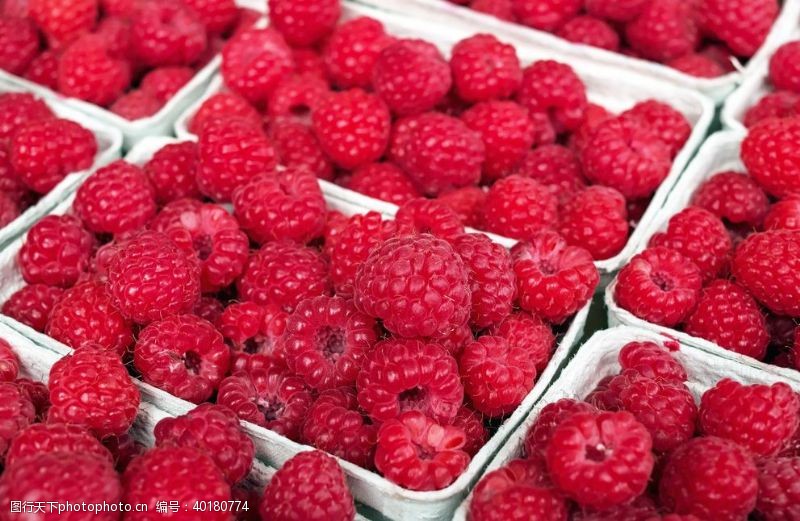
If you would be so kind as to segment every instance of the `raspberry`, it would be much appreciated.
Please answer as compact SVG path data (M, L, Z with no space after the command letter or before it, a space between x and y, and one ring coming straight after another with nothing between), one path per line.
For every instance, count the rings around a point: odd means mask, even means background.
M23 203L28 195L28 189L19 177L14 171L10 159L10 154L0 141L0 193L2 193L8 198L10 203L18 204Z
M93 28L98 15L98 0L29 0L29 14L32 19L46 35L52 47L61 47L76 39L81 35L89 32Z
M683 73L700 78L715 78L725 75L727 72L720 64L711 58L703 54L688 54L665 62L665 65Z
M686 371L682 365L665 349L653 342L630 342L621 348L618 358L622 371L629 370L635 371L647 378L677 382L685 382L688 378Z
M435 199L441 204L449 207L457 214L461 221L465 226L478 227L482 227L482 219L481 210L486 198L486 194L482 188L475 186L468 186L444 192Z
M616 280L615 299L620 307L649 322L669 327L674 326L684 321L691 314L698 302L702 285L701 273L694 263L677 252L663 247L650 247L634 257L620 272Z
M194 77L195 72L191 67L174 66L170 67L163 67L152 70L143 77L140 83L140 89L150 95L155 99L162 104L167 103L185 85Z
M567 418L578 413L593 413L597 411L594 407L585 402L564 398L546 405L541 410L525 436L524 443L524 454L531 460L544 455L556 428Z
M576 312L590 300L599 282L599 275L589 252L582 248L568 245L564 239L554 231L543 231L534 235L529 242L520 242L511 249L517 281L517 290L520 307L553 323L561 323Z
M287 461L274 475L264 491L259 507L261 518L279 521L299 520L320 521L338 519L353 519L355 515L354 499L347 487L345 476L335 459L320 451L309 451L299 453Z
M446 241L424 234L422 235L391 238L372 250L366 260L358 270L354 284L355 304L360 310L373 317L382 320L385 328L396 335L408 338L445 336L453 329L466 323L470 314L471 300L467 267Z
M578 193L561 208L559 232L570 245L582 247L589 251L595 260L607 259L616 255L622 250L628 241L629 227L625 198L615 189L602 186L592 186Z
M113 113L127 120L132 121L146 118L155 114L161 109L163 105L148 93L141 90L133 90L119 97L108 109Z
M27 393L35 408L36 416L37 421L45 421L47 417L47 413L50 406L49 395L49 391L47 387L44 383L25 378L17 378L14 383L21 389Z
M239 16L239 10L234 0L183 0L183 3L193 10L205 26L206 31L213 34L221 34L226 32L235 25Z
M82 274L87 271L94 244L94 238L91 233L84 229L79 219L70 215L58 216L50 215L37 222L29 231L18 255L18 265L25 281L30 284L43 284L51 286L66 287L73 286Z
M697 20L697 2L685 2L681 0L660 0L645 3L640 14L625 26L625 36L629 44L634 51L646 59L657 61L666 61L683 56L690 53L696 49L700 41L700 32Z
M435 107L445 96L450 89L452 82L450 67L436 47L430 43L417 39L401 39L387 46L380 54L375 63L372 73L372 83L376 92L396 115L401 116L423 113Z
M560 37L572 42L591 46L612 51L618 51L620 47L620 39L618 34L614 28L608 23L601 19L588 16L579 16L572 19L562 26L557 35Z
M604 123L615 118L614 114L603 107L593 103L589 103L584 111L583 119L578 127L569 138L567 146L578 155L580 155L593 135L596 130ZM550 140L550 144L555 141L555 135Z
M745 449L725 439L713 437L701 437L689 441L671 453L666 462L659 486L659 495L662 505L671 511L680 514L692 514L703 519L744 519L755 507L758 490L757 470L752 458Z
M8 18L0 18L0 55L0 68L12 74L19 75L26 71L38 54L39 46L39 40L35 25L31 21Z
M224 379L219 388L217 403L228 407L234 411L240 419L259 425L291 439L298 439L301 427L313 400L311 393L299 377L290 376L278 369L254 369L246 373L240 372Z
M50 424L32 424L23 430L12 440L5 458L5 468L10 468L18 462L23 462L29 458L44 454L67 453L74 453L90 455L112 464L112 457L108 450L91 434L83 427L61 423L54 423Z
M372 86L372 71L381 52L395 41L394 37L387 35L381 22L368 17L359 17L343 23L336 28L325 43L322 54L327 72L334 84L343 89L358 87L366 89Z
M164 66L189 65L197 60L206 48L207 43L206 34L203 24L194 11L183 4L166 4L153 1L145 1L138 4L136 12L132 19L131 33L132 49L135 56L145 65L153 67Z
M580 191L586 186L582 176L582 168L577 155L570 149L561 145L551 144L539 146L532 150L526 152L514 173L523 177L529 177L544 185L562 202L570 200L574 194Z
M469 4L470 9L489 15L504 21L513 22L515 21L512 5L512 0L472 0Z
M651 99L646 101L640 102L630 109L622 113L621 118L630 117L638 120L641 125L653 130L660 140L670 148L672 158L678 154L690 137L692 130L690 123L683 114L668 104Z
M197 162L197 144L189 141L166 145L156 152L148 162L144 165L143 169L155 191L157 201L163 204L186 197L199 199L200 195L196 182Z
M619 506L606 510L599 511L592 509L586 509L576 514L573 521L702 521L693 516L678 516L673 514L660 516L653 500L648 495L642 495L637 498L631 503Z
M189 123L188 128L191 133L199 135L203 133L205 125L216 119L239 119L253 127L260 128L262 120L261 116L258 112L248 101L234 93L226 92L222 92L213 95L203 102Z
M92 35L86 35L71 44L63 53L58 61L58 89L61 94L73 97L102 106L108 106L121 96L125 89L130 85L131 77L130 65L122 59L117 59L110 54L104 41L100 36Z
M783 198L794 193L800 193L800 183L793 174L800 163L800 154L794 149L793 145L800 137L800 118L790 118L786 119L770 119L756 125L751 129L741 145L741 158L752 178L768 193L779 198Z
M15 202L5 194L0 194L0 227L3 227L15 220L20 214L20 210L16 202Z
M392 203L397 205L401 205L421 195L409 177L400 169L392 163L375 163L358 168L352 173L347 184L348 188L374 198Z
M23 126L14 134L9 147L11 164L16 174L29 188L41 194L49 192L68 174L89 168L93 164L98 145L93 134L75 122L64 119L43 119Z
M288 75L279 81L268 100L267 109L267 114L273 121L292 120L305 123L308 119L309 114L313 112L324 98L330 94L328 81L311 73Z
M785 90L794 93L800 94L800 68L798 68L798 60L800 60L800 41L793 41L781 45L774 53L770 59L769 68L769 76L772 83L776 90Z
M488 191L483 209L483 223L487 231L495 233L508 237L522 240L531 239L539 230L551 228L557 223L557 201L555 197L546 187L535 180L517 175L511 175L496 182Z
M277 305L290 313L302 300L329 293L330 284L326 260L315 250L284 241L267 243L259 250L252 254L246 265L242 276L237 283L240 298L245 301L251 301L262 305L270 303Z
M782 229L793 230L800 230L800 198L779 201L772 205L764 221L764 230L778 230Z
M581 9L581 0L547 0L543 1L537 0L512 0L512 4L513 12L518 22L524 25L537 29L550 32L554 32L566 22L578 15Z
M221 73L227 86L253 104L265 104L280 80L293 70L292 52L280 33L271 28L259 29L252 28L231 38L222 49Z
M738 283L745 287L754 297L774 313L794 317L800 317L800 295L798 295L798 283L795 279L800 273L800 232L789 230L780 230L752 234L739 245L735 252L732 271Z
M197 513L192 509L204 501L228 502L232 499L230 488L223 475L209 456L193 448L168 446L154 448L132 461L123 475L124 493L123 502L130 504L147 505L146 511L125 514L132 521L149 521L157 519L164 514L156 514L156 504L161 504L165 501L176 502L180 505L180 512L167 514L176 521L188 521L197 517ZM230 520L230 512L212 512L202 514L203 520L214 521Z
M112 435L122 435L130 428L136 416L140 400L139 392L118 356L93 345L86 345L73 353L62 358L51 367L49 381L49 393L51 405L48 414L48 423L62 422L84 426L100 438Z
M554 483L570 497L581 505L601 509L608 508L628 502L640 495L645 489L654 465L651 437L646 428L627 412L602 412L598 413L576 413L564 419L555 429L546 451L547 465Z
M470 461L469 455L462 450L466 440L465 431L453 426L441 425L420 411L410 410L382 424L379 431L375 459L376 468L388 479L409 490L439 490L445 488L454 481L463 473Z
M534 127L525 109L516 103L508 101L489 101L476 104L461 115L461 119L467 126L480 135L485 147L485 160L483 166L483 180L494 180L510 174L519 163L534 143Z
M109 55L116 58L128 60L132 57L132 42L130 30L131 26L131 22L128 18L118 17L108 17L102 19L97 25L95 29L94 34L101 39Z
M628 22L636 18L642 11L647 3L647 0L585 0L585 7L588 13L594 16L612 21L623 22Z
M283 367L283 361L279 359L280 354L277 348L278 341L285 329L287 314L273 305L260 306L251 302L244 302L230 304L224 311L219 319L218 326L230 346L233 360L233 372L240 370L248 371L256 366L273 367Z
M36 415L36 410L27 392L13 383L0 382L0 422L0 462L4 458L11 442L18 434L35 421Z
M699 12L700 24L707 33L725 43L736 55L747 58L755 54L764 42L773 24L779 13L780 7L778 2L774 0L702 0L699 4Z
M766 520L790 520L796 518L800 515L800 494L797 489L796 483L800 475L800 457L792 458L778 458L766 461L759 469L759 491L756 509Z
M513 307L516 289L516 284L511 257L508 250L481 234L462 234L450 242L468 270L472 304L470 323L479 330L499 323L509 315Z
M751 128L762 121L771 118L787 118L800 116L800 93L796 93L787 91L776 91L765 95L746 111L743 121L745 127Z
M464 228L458 215L450 208L434 200L419 198L410 201L401 206L397 212L395 220L399 234L430 234L450 242L463 233Z
M10 142L13 136L22 126L44 119L49 119L55 117L49 106L41 100L28 93L23 93L5 92L0 95L0 142L4 145Z
M312 1L308 0L267 0L271 23L281 33L289 44L295 47L311 46L321 41L332 32L340 16L341 9L339 0Z
M707 180L697 189L692 198L692 204L702 207L726 221L733 224L745 224L749 226L759 226L769 209L769 200L761 188L747 175L731 171L716 173Z
M503 43L490 34L479 34L459 41L453 48L450 63L456 92L461 99L470 103L509 98L518 90L522 80L522 70L515 49L512 45Z
M585 85L581 79L569 65L550 60L542 60L533 63L523 70L522 84L517 95L517 101L532 114L541 114L547 116L557 133L576 130L581 124L588 104Z
M669 147L653 132L638 119L621 117L609 120L600 124L586 143L581 154L581 159L586 177L594 183L606 185L616 189L624 196L631 199L648 197L656 190L669 173L671 168L671 156Z
M463 430L466 436L466 440L465 445L461 449L472 457L484 446L489 438L489 432L483 422L483 415L467 406L462 406L453 421L452 425Z
M19 361L10 344L4 340L0 338L0 382L12 382L17 378L19 371Z
M290 169L306 169L318 178L330 181L334 180L334 171L332 163L323 151L317 138L312 129L303 124L290 121L278 121L271 126L269 135L275 146L280 163Z

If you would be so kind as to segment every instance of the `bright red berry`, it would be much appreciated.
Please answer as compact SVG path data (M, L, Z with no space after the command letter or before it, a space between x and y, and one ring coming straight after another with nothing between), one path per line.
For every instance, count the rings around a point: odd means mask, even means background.
M572 19L562 26L557 35L571 42L595 47L611 51L618 51L620 46L620 37L616 30L608 23L601 19L589 16L579 16Z
M700 78L716 78L724 75L727 73L726 69L715 60L703 54L694 53L682 56L665 62L665 65L683 73Z
M764 230L770 230L788 229L791 230L800 230L800 198L793 198L776 202L770 208L769 212L764 220Z
M559 231L570 245L582 247L589 251L596 260L608 259L618 254L628 242L629 232L628 215L625 198L615 189L597 185L589 187L575 195L573 199L565 203L561 208Z
M641 56L647 59L657 61L667 61L690 53L696 49L700 40L700 32L697 19L697 2L685 2L681 0L661 0L653 2L645 2L641 12L625 26L625 36L631 48Z
M357 168L350 176L346 184L347 188L371 197L398 205L403 204L422 195L407 174L392 163L375 163Z
M166 145L156 152L148 162L144 165L143 169L155 191L157 201L163 204L186 197L199 198L200 194L196 181L197 165L197 143L187 141Z
M109 111L127 120L132 121L147 118L155 114L162 108L163 104L157 100L150 94L144 91L136 89L128 92L120 97L109 107Z
M198 135L202 134L204 128L207 123L216 119L239 119L255 128L260 128L262 123L262 118L258 111L246 100L242 97L232 92L221 92L213 95L204 101L190 121L188 127L189 131L194 134Z
M368 17L359 17L354 19L346 21L337 27L325 43L322 53L327 72L334 84L343 89L352 88L369 88L372 84L372 72L381 52L396 40L386 33L381 22Z
M529 177L546 186L558 198L559 202L565 202L571 200L572 196L585 188L585 182L582 173L582 168L578 155L567 147L555 144L547 144L536 147L532 150L526 152L523 158L516 168L514 173L523 177Z
M19 371L19 361L14 351L11 346L7 341L0 339L0 382L13 382L17 378Z
M39 40L35 25L29 20L2 17L0 21L0 69L15 75L20 75L27 70L38 54L39 48Z
M486 197L486 193L482 188L475 186L467 186L444 192L435 199L440 203L451 208L457 214L464 226L468 226L477 228L482 226L482 218L481 211Z
M800 457L768 459L760 468L758 480L759 490L756 510L766 519L772 521L791 520L800 516L800 493L797 488L797 483L800 478Z
M529 239L543 229L548 229L553 227L557 224L558 214L557 200L550 190L536 180L516 175L512 175L501 179L494 184L487 193L483 208L483 224L486 230L507 237L523 240Z
M296 73L286 76L278 82L268 100L266 113L272 121L295 121L303 123L307 123L310 115L331 92L327 80L309 72L304 74Z
M16 463L41 454L68 453L84 454L94 456L111 464L112 456L96 437L83 427L64 423L40 423L31 425L23 430L13 439L5 458L5 468L11 468Z
M314 131L306 125L292 121L282 120L272 124L269 131L269 135L276 149L280 164L290 169L299 168L308 170L318 178L332 181L335 176L334 168L331 160L324 152Z
M647 2L647 0L585 0L585 8L591 15L606 19L613 21L624 22L630 21L639 15Z
M794 93L800 94L800 68L798 68L798 60L800 60L800 41L792 41L782 45L775 51L770 59L769 68L769 75L772 83L776 90L785 90Z
M145 75L140 82L140 89L148 94L162 104L166 103L188 83L194 76L195 72L191 67L181 66L168 66L154 69Z
M450 242L464 233L464 227L459 217L452 209L436 200L422 198L418 198L407 202L398 209L395 219L398 233L403 235L430 234Z
M280 358L277 344L285 329L287 314L274 305L267 305L263 306L250 302L239 302L228 305L216 324L231 348L233 372L243 370L248 371L256 367L282 367L284 363Z
M291 50L279 32L272 28L254 29L244 31L230 39L223 47L221 73L227 86L253 104L265 104L280 80L294 68Z
M620 350L618 358L622 371L629 370L635 371L647 378L679 382L685 382L688 378L685 368L664 348L654 342L629 342Z
M715 174L705 181L696 191L692 197L691 204L704 208L730 224L745 224L749 227L759 226L762 222L769 209L769 201L767 196L754 180L747 175L731 171L726 171Z
M28 93L7 92L0 94L0 142L4 144L10 143L11 140L16 131L23 126L38 120L53 118L54 114L47 104L33 95Z
M58 89L60 93L102 106L108 106L121 96L130 83L131 79L130 65L125 61L112 56L109 52L104 41L100 36L92 35L86 35L71 44L63 53L58 61Z
M658 138L668 146L673 157L679 153L689 138L692 131L692 127L687 119L680 111L665 103L650 99L636 104L630 109L622 113L620 117L628 117L636 119L643 125L654 131Z
M699 4L699 20L704 30L712 36L724 42L736 55L747 58L755 54L764 42L771 29L774 22L780 11L779 3L774 0L702 0Z
M202 22L194 11L182 3L163 3L151 1L139 2L132 19L131 32L132 51L138 60L144 64L151 67L166 66L189 65L196 61L206 48L207 42L206 32Z
M577 16L581 8L581 4L580 0L548 0L544 1L530 0L512 0L512 4L513 12L518 22L524 25L544 31L553 32L569 20Z
M569 65L551 60L542 60L533 63L523 70L522 84L515 99L532 114L541 114L547 117L556 132L561 133L575 130L581 125L588 103L585 84Z
M52 47L61 47L71 42L79 36L92 30L98 15L98 0L28 0L29 14L38 26L45 33Z
M786 119L772 119L761 122L750 129L741 146L741 158L749 173L756 182L768 193L776 197L781 198L800 192L800 182L793 174L800 163L800 154L793 145L800 137L800 118L788 118Z
M527 432L524 442L524 453L528 459L534 460L545 453L555 430L565 419L574 414L581 413L592 413L597 411L594 407L585 402L564 398L544 406Z
M29 425L35 422L36 416L36 410L27 391L11 382L0 382L0 425L0 460L4 458L12 440Z
M311 46L322 40L331 33L341 13L340 0L332 0L317 1L309 0L268 0L268 5L270 16L270 21L274 26L284 37L289 44L296 47Z
M235 25L239 17L239 9L234 0L183 0L183 2L195 12L203 23L206 29L209 33L218 34L224 33L233 26Z
M69 287L75 284L81 275L87 271L94 244L94 236L82 226L80 219L70 215L58 216L50 215L37 222L28 232L18 255L18 265L25 281L30 284L45 284L50 286Z
M503 43L490 34L479 34L459 41L452 49L450 62L456 94L463 100L471 103L511 97L518 89L522 80L522 71L515 47L511 45Z

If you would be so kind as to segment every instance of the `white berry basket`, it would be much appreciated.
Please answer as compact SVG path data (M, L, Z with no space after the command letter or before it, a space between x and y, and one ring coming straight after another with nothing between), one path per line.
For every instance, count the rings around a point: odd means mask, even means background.
M383 516L396 520L449 520L454 511L477 480L485 466L527 414L562 368L583 332L589 307L588 303L574 317L561 337L548 365L533 388L514 413L507 418L490 439L473 458L465 472L450 486L442 490L430 492L420 492L407 490L370 471L343 460L338 460L347 475L349 487L357 501ZM243 422L245 432L253 438L259 458L270 467L277 468L293 456L312 447L294 442L274 432L248 422ZM4 302L24 284L17 265L17 254L26 237L22 235L0 253L0 302ZM172 415L184 414L196 406L150 385L137 381L143 400ZM34 342L62 356L71 351L67 346L4 315L0 315L0 325L6 324ZM178 140L169 138L148 138L140 142L125 158L131 163L140 164L146 161L160 148ZM348 215L367 212L369 209L326 196L329 207ZM55 207L52 213L60 215L69 212L74 195Z
M715 133L703 146L668 199L667 203L660 213L657 220L651 224L644 235L645 239L640 246L639 251L645 249L648 241L655 233L665 230L671 217L688 207L694 193L702 183L716 173L728 170L747 172L739 157L741 143L746 134L734 131ZM604 298L608 313L608 321L610 326L622 325L642 328L674 338L684 344L692 346L726 359L756 369L772 372L792 381L800 382L800 371L770 365L723 348L715 343L689 334L685 332L651 323L634 315L617 304L614 295L616 279L606 288Z
M771 44L796 28L800 10L800 0L784 0L780 13L762 47L745 66L736 64L738 70L717 78L699 78L681 72L656 62L636 58L594 47L570 42L550 33L533 29L520 24L500 20L492 16L443 0L406 0L402 2L395 0L356 0L385 10L416 19L416 23L437 26L455 27L467 29L471 32L485 32L500 36L508 42L562 55L570 63L581 61L608 67L614 70L608 77L616 78L619 73L634 74L665 84L668 91L671 87L685 88L704 94L720 104L742 79L750 76L753 63L759 60Z
M74 109L70 105L54 99L42 98L45 102L58 117L72 120L92 132L97 142L97 152L92 166L85 170L69 174L50 191L23 212L13 221L0 229L0 249L15 238L52 209L73 191L90 173L120 157L122 144L122 136L119 131L95 120ZM0 93L19 92L25 92L19 86L5 82L0 77Z
M764 370L725 359L676 341L669 336L638 328L622 326L596 333L584 344L536 406L488 466L487 472L498 469L513 459L523 457L523 444L528 431L545 405L567 398L580 400L586 397L602 379L619 373L618 353L626 343L637 341L650 341L669 348L673 357L685 367L688 378L687 385L698 403L702 394L724 378L729 378L744 384L771 384L783 382L800 392L800 383L785 378L776 372L768 369ZM460 506L455 514L454 521L464 521L467 517L472 494Z
M764 52L759 55L758 60L751 64L749 73L733 93L726 99L721 112L721 121L725 128L733 130L745 131L744 119L747 111L766 95L774 90L771 86L769 80L769 63L772 56L779 46L791 41L800 40L800 17L795 22L794 30L785 34L771 42L769 46L764 48Z

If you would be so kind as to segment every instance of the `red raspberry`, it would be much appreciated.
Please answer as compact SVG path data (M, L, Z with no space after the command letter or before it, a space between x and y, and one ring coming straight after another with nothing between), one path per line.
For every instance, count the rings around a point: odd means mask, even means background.
M780 10L779 3L775 0L702 0L699 4L699 20L705 32L723 42L738 56L746 58L753 56L764 42Z
M482 218L481 211L486 198L486 193L482 188L475 186L468 186L444 192L435 199L440 203L451 208L457 214L461 221L465 226L478 227L482 227Z
M4 227L19 217L20 213L20 209L15 201L5 194L0 194L0 227Z
M221 34L226 32L234 26L239 18L239 9L234 0L183 0L184 3L196 13L209 33L216 34Z
M452 425L463 430L466 436L466 441L462 450L472 457L485 445L489 438L489 432L483 422L483 415L467 406L462 406L453 421Z
M10 468L18 462L23 462L27 459L43 454L66 453L76 453L94 456L111 464L112 458L108 450L91 434L82 426L59 423L46 424L42 423L31 425L19 432L10 445L5 460L6 468Z
M703 54L688 54L665 62L665 65L683 73L700 78L716 78L725 75L727 72L720 64L711 58Z
M35 224L29 231L18 255L18 265L25 281L30 284L45 284L50 286L67 287L73 286L82 274L87 271L94 244L94 236L84 228L78 218L70 215L58 216L50 214Z
M235 412L239 418L261 426L292 439L298 439L302 424L307 416L307 412L313 401L311 393L299 377L290 376L281 370L274 369L254 369L248 372L240 372L224 379L219 388L217 403L227 406Z
M10 344L1 338L0 339L0 382L13 382L17 378L19 371L19 361Z
M359 404L376 422L387 421L409 410L421 411L436 421L448 423L452 421L462 404L464 394L456 360L439 345L415 340L401 340L389 339L379 343L367 354L357 379L358 397ZM404 367L403 374L399 375L394 371L394 367Z
M550 32L554 32L566 22L578 15L581 9L581 0L512 0L512 4L513 12L518 22L524 25L537 29Z
M569 65L550 60L542 60L533 63L524 69L522 83L516 100L532 114L542 114L547 115L556 132L560 133L576 130L581 124L588 104L585 85L582 80Z
M751 128L762 121L771 118L787 118L800 116L800 94L787 91L775 91L765 95L746 111L743 121L745 127Z
M752 458L745 449L725 439L713 437L700 437L689 441L671 453L667 460L659 486L659 496L664 507L679 514L692 514L703 519L723 520L728 519L744 519L755 507L758 490L757 469Z
M800 153L793 147L800 137L800 118L766 120L756 125L751 129L741 145L741 158L752 178L767 192L775 197L782 198L795 193L800 193L800 180L796 179L793 173L800 163Z
M647 3L647 0L585 0L585 7L588 13L594 16L612 21L623 22L628 22L636 18L642 11Z
M253 104L265 104L280 80L293 70L292 52L280 33L270 28L264 29L249 29L231 38L222 49L222 58L221 73L227 86Z
M627 412L602 412L598 413L577 413L565 418L554 431L546 452L547 465L554 483L570 497L581 505L601 509L608 508L628 502L640 495L646 488L654 463L651 437L646 428Z
M423 413L415 410L409 410L382 424L379 431L375 461L377 469L388 479L407 489L424 491L444 489L463 473L470 461L469 455L462 450L466 440L465 431L453 426L441 425Z
M261 130L239 120L220 120L204 126L199 139L199 168L197 176L198 187L203 194L219 202L229 202L235 189L259 174L272 172L277 165L276 151Z
M332 162L325 154L313 130L304 124L291 121L274 122L270 129L269 135L275 146L280 163L290 169L299 168L308 170L318 178L332 181L335 175Z
M483 179L491 181L511 174L534 143L534 127L525 108L511 101L489 101L478 103L462 114L461 119L467 126L480 135L485 147L485 160L483 166Z
M11 165L10 154L0 139L0 193L2 193L8 198L11 203L18 204L23 204L29 194L28 189L16 173Z
M622 118L630 117L638 120L641 125L649 128L657 135L659 139L669 147L672 158L678 154L690 137L692 130L692 126L683 114L668 104L651 99L636 104L630 109L621 114Z
M525 436L524 443L524 454L530 459L535 459L544 455L555 430L566 418L578 413L593 413L597 411L594 407L585 402L564 398L546 405L541 410Z
M417 198L402 205L397 212L395 220L399 234L430 234L450 242L464 233L464 227L458 215L449 207L440 203L436 200Z
M397 205L401 205L421 195L409 177L401 170L392 163L374 163L359 168L352 173L347 184L348 188L374 198L392 203Z
M0 95L0 143L5 144L10 143L11 139L18 129L25 125L44 119L49 119L55 117L49 106L41 100L28 93L5 92Z
M417 39L401 39L386 47L381 53L375 63L372 73L372 81L375 91L386 103L393 112L399 116L413 115L425 112L435 107L447 95L452 83L450 68L438 49L430 43Z
M702 521L693 516L678 516L673 514L661 516L653 500L648 495L642 495L637 498L631 503L600 511L593 509L584 509L578 512L573 519L575 521Z
M197 163L197 147L196 143L190 141L166 145L156 152L148 162L144 165L143 169L155 191L157 201L163 204L186 197L193 198L200 198L200 193L196 183Z
M791 458L778 458L766 461L759 469L759 490L756 509L766 520L792 520L800 516L800 496L796 484L800 478L800 456Z
M557 35L571 42L587 45L611 51L618 51L620 47L620 37L616 30L608 23L601 19L588 16L578 16L569 21L558 31Z
M701 273L694 263L677 252L663 247L652 247L635 256L622 269L617 277L614 295L617 303L620 307L649 322L669 327L674 326L684 321L691 314L698 302L702 285Z
M377 429L359 411L355 393L348 389L332 389L322 392L309 409L303 428L302 436L305 441L317 448L365 468L371 468L376 441Z
M737 247L734 258L732 271L738 283L745 287L753 296L774 313L794 317L800 317L800 281L796 280L800 273L800 232L788 230L780 230L752 234Z
M574 194L582 190L586 186L582 174L582 168L577 155L570 149L561 145L551 144L538 146L533 150L527 151L514 173L524 177L529 177L544 185L562 202L570 200Z
M204 101L189 123L188 128L191 133L199 135L203 133L204 128L207 123L216 119L239 119L253 127L261 128L262 118L258 112L248 101L234 93L226 92L222 92L213 95Z
M763 360L770 338L765 319L756 301L740 286L724 280L717 280L704 288L696 308L686 320L685 331L690 334L710 341L732 351Z
M470 9L483 13L484 13L504 21L513 22L515 21L512 5L512 0L472 0L469 4Z
M381 52L395 41L394 37L387 35L381 22L368 17L359 17L343 23L337 27L325 43L322 53L327 73L335 85L343 89L358 87L366 89L372 86L372 71Z
M98 0L28 0L29 14L32 19L46 35L52 47L62 47L93 29L98 15Z
M161 109L163 105L148 93L141 90L133 90L119 97L109 108L111 112L127 120L132 121L147 118L155 114Z
M97 148L97 143L93 134L75 122L64 119L43 119L23 126L14 134L9 147L11 164L17 176L30 188L40 194L48 193L68 174L89 168L93 163Z
M130 29L131 25L130 19L126 17L109 17L101 19L93 33L102 40L109 55L113 57L126 60L130 60L132 56L132 45Z
M322 521L340 519L354 519L355 511L353 497L348 489L344 474L335 459L320 451L309 451L300 453L288 460L274 475L264 491L259 507L261 519Z
M92 35L86 35L73 43L64 51L58 61L58 89L60 93L102 106L108 106L121 96L130 84L131 78L130 66L126 61L113 57L106 47L106 43L100 36Z
M688 378L685 368L665 349L654 342L631 342L627 344L620 350L618 358L622 371L629 370L635 371L647 378L677 382L685 382Z
M202 22L194 11L181 3L164 3L153 1L144 1L139 3L132 19L131 33L132 51L142 64L153 67L176 65L190 65L198 59L206 48L207 42L205 29Z
M279 81L268 100L267 109L267 115L274 121L292 120L304 123L308 122L309 116L330 93L330 89L327 80L311 73L301 74L290 74Z
M233 366L233 372L244 370L248 371L258 366L269 367L283 367L283 361L279 359L277 344L285 329L287 314L273 305L260 306L251 302L244 302L230 304L224 311L218 321L218 327L231 347Z
M39 40L35 25L28 20L8 18L0 18L0 68L14 75L20 75L27 70L38 54L39 46Z
M580 155L585 148L596 130L604 123L615 118L614 114L603 107L593 103L589 103L585 109L583 119L578 127L569 138L567 146L577 154ZM549 143L555 142L555 136L553 136Z
M511 45L503 43L490 34L479 34L462 40L453 47L450 62L456 92L461 99L471 103L511 97L520 86L522 79L522 71L515 47Z
M49 393L51 405L48 412L48 423L68 423L84 426L100 438L112 435L122 435L130 428L136 416L140 400L139 392L118 356L93 345L85 345L73 353L62 358L51 367L49 379Z
M0 382L0 462L4 458L12 440L29 425L35 422L36 410L27 392L13 383L5 382Z
M778 230L782 229L793 230L800 230L800 198L796 198L779 201L772 205L764 221L764 230Z
M360 310L382 321L385 328L399 336L408 338L445 336L454 329L466 323L470 314L471 300L467 267L446 241L427 235L419 235L391 238L372 250L366 260L358 270L354 285L355 303Z
M49 397L49 391L47 387L44 383L26 378L19 377L14 382L17 386L28 394L35 408L37 421L45 421L47 417L47 413L50 406Z
M330 286L326 261L317 250L284 241L267 243L259 250L252 254L246 265L242 276L237 282L240 299L263 305L271 303L279 306L289 313L303 300L328 293Z
M537 372L541 374L549 362L555 343L555 338L549 326L537 316L529 314L523 311L518 311L508 316L500 323L490 328L488 333L506 339L511 345L524 348L528 355L535 364Z
M637 119L627 118L615 118L600 124L586 143L581 155L585 176L594 183L606 185L616 189L624 196L631 199L648 197L656 190L669 173L671 168L671 156L669 147L653 132Z
M480 234L462 234L451 241L453 247L466 266L469 276L472 304L470 323L479 330L499 323L511 313L516 291L516 281L510 254L504 247L491 241L487 236Z
M140 89L150 95L164 105L189 82L194 76L195 72L191 67L173 66L171 67L163 67L152 70L143 77L140 83Z
M552 228L557 222L557 201L555 197L545 186L534 180L516 175L511 175L496 182L488 191L483 209L483 223L487 231L495 233L508 237L522 240L529 239L542 229Z
M697 189L692 198L692 204L699 206L713 213L722 219L732 224L745 224L749 227L759 226L769 209L769 200L761 188L747 175L731 171L716 173L707 180Z
M589 252L582 248L568 245L564 239L554 231L542 231L532 236L529 242L518 243L511 251L517 280L517 288L520 307L553 323L561 323L580 309L590 300L599 281L599 275Z
M646 2L640 14L625 26L625 36L632 49L641 56L647 59L657 61L667 61L693 52L697 47L700 41L700 32L697 19L697 2L685 2L681 0L660 0Z
M628 240L629 233L628 216L625 198L615 189L602 186L592 186L578 193L561 208L559 231L570 245L582 247L589 251L595 260L607 259L616 255L623 249Z
M340 16L341 9L339 0L314 1L310 0L267 0L271 23L284 37L289 44L295 47L311 46L321 41L332 32Z
M165 515L158 512L156 505L176 501L180 506L179 512L167 514L176 521L189 521L198 517L194 508L206 501L226 503L232 499L230 488L223 475L209 456L193 448L168 446L153 448L131 462L123 476L124 491L123 502L132 505L146 505L146 510L142 512L131 512L124 514L132 521L155 521ZM231 517L230 512L212 511L202 514L203 519L209 521L228 521Z
M776 90L785 90L794 93L800 94L800 69L798 66L798 60L800 60L800 41L793 41L781 45L774 53L770 59L769 68L769 75L772 83Z

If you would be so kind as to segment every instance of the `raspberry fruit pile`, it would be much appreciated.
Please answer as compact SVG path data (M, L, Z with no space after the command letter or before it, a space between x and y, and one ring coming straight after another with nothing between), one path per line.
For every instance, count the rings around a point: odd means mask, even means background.
M652 237L647 249L637 255L619 272L614 293L617 304L636 316L654 324L681 329L690 334L710 341L728 350L781 366L800 368L800 338L795 331L795 322L800 316L800 202L800 185L797 174L800 162L795 146L800 138L800 118L767 119L752 127L741 145L741 158L747 172L727 171L712 174L693 194L690 206L673 216L666 228Z
M701 78L715 78L734 71L733 60L751 58L763 44L780 12L781 3L777 0L540 0L448 0L452 2L504 20L551 33L571 42L587 45L641 59L660 63L686 74Z
M787 118L800 116L800 41L792 41L784 44L777 49L770 59L767 77L772 91L766 94L745 112L743 123L748 129L763 120L771 118Z
M0 5L0 68L61 93L105 108L127 120L136 120L154 115L215 55L225 40L254 23L261 16L252 10L238 8L234 0L172 0L168 2L152 0L31 0L26 2L8 1Z
M721 379L696 401L687 384L687 372L665 347L652 342L631 342L622 348L618 357L620 373L604 378L583 401L566 398L545 405L527 431L522 456L485 475L474 489L468 515L469 521L524 519L595 521L639 520L646 521L681 521L762 519L773 521L795 519L800 501L796 480L800 474L800 453L797 445L800 398L786 383L745 385L730 379Z

